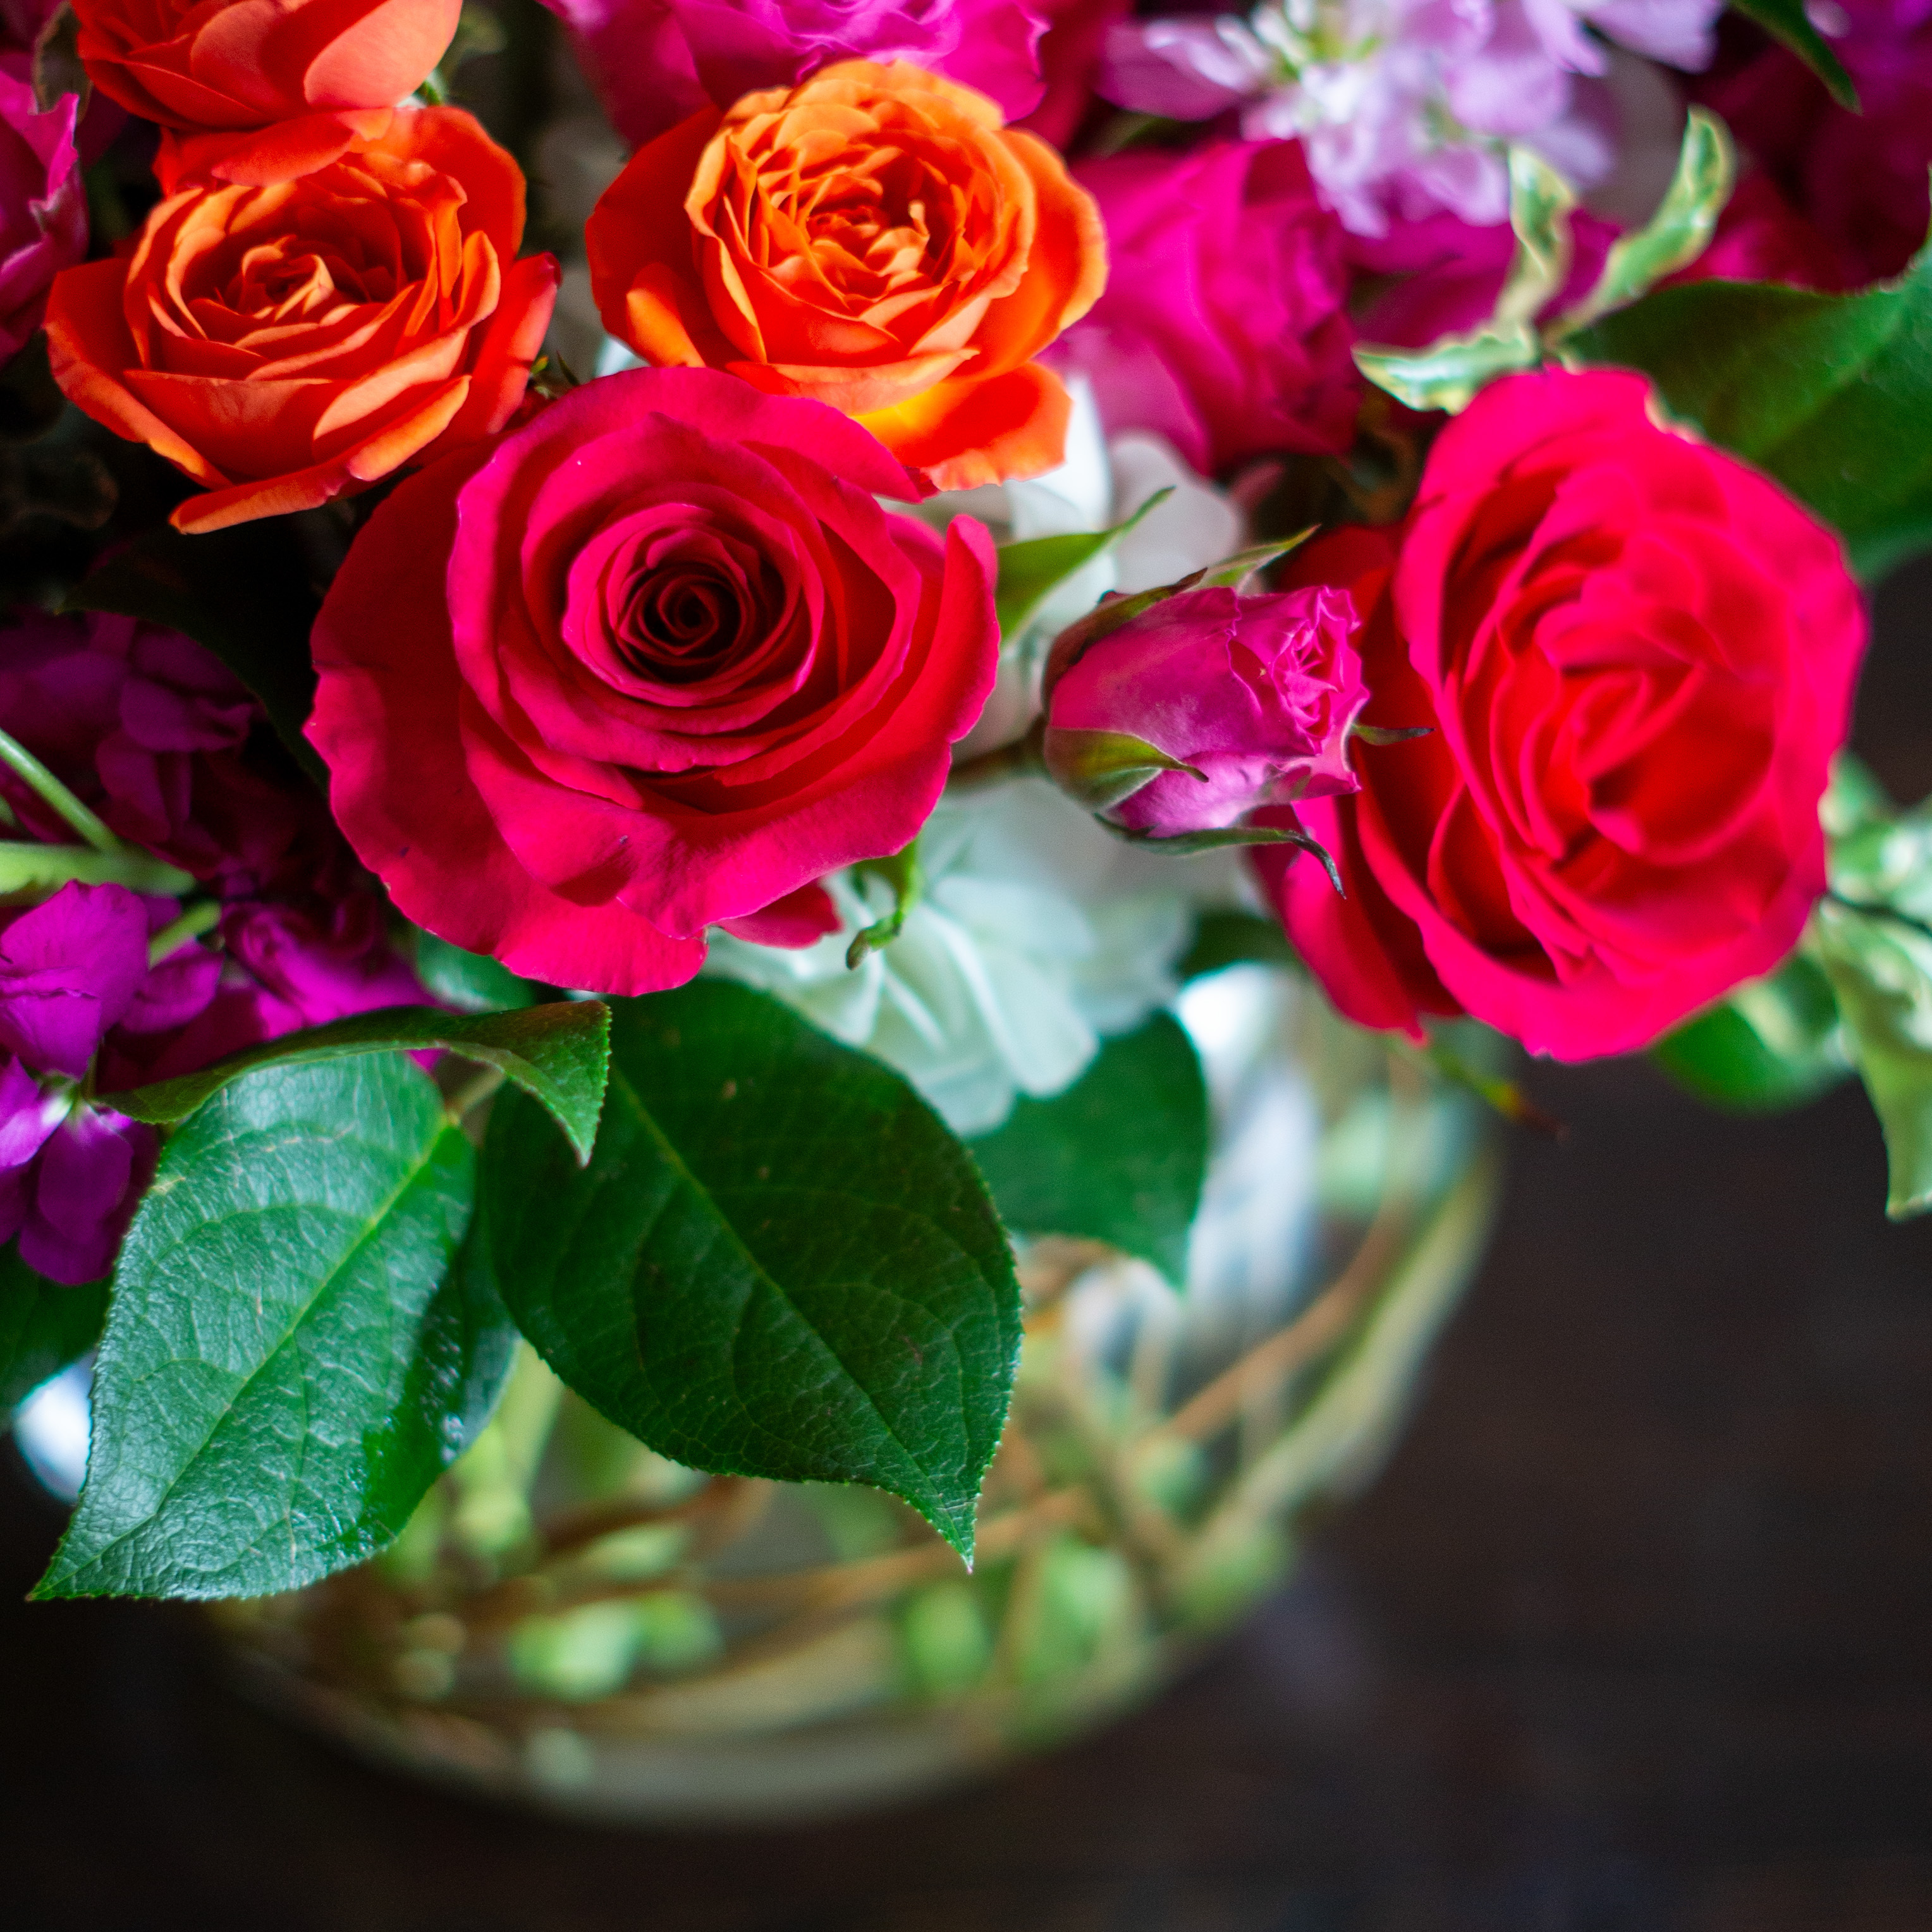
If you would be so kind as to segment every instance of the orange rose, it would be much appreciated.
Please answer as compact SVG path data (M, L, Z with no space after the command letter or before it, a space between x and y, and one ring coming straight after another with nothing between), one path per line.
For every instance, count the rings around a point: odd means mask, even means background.
M268 180L320 165L345 151L354 137L380 138L392 110L427 78L448 46L458 25L461 0L73 0L79 26L76 50L94 84L136 114L182 133L264 129L230 164L232 178Z
M947 489L1038 474L1061 460L1069 403L1060 381L1030 359L1092 304L1105 282L1105 240L1096 207L1048 146L1004 127L1000 110L984 95L906 64L853 61L830 66L794 88L748 94L727 112L704 110L638 151L597 206L586 233L593 290L607 328L650 363L727 369L770 392L815 398L859 418L906 463Z
M231 184L204 176L164 180L168 196L152 212L130 256L68 270L55 280L46 322L52 371L69 400L122 436L148 444L209 491L178 506L172 520L189 532L315 506L496 431L520 404L554 304L559 271L550 256L515 260L524 221L524 181L514 162L461 110L400 110L386 135L298 179L264 188Z

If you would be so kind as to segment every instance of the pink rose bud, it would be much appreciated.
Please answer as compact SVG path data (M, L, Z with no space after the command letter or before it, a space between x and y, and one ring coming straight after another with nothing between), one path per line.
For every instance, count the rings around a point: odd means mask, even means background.
M1352 638L1358 622L1352 598L1327 587L1243 597L1231 588L1192 589L1165 598L1090 643L1052 684L1043 752L1049 772L1065 791L1124 828L1156 839L1227 829L1256 808L1355 790L1358 782L1346 759L1346 737L1369 695Z

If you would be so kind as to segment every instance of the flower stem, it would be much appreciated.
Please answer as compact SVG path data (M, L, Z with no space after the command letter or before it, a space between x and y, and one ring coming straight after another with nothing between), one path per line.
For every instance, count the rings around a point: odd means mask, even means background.
M119 855L125 850L105 824L32 754L9 734L0 730L0 758L86 843L103 854Z
M214 927L220 920L223 908L217 900L206 900L192 906L150 939L148 955L151 968L158 966L181 948Z
M192 876L148 854L123 848L106 852L76 847L26 842L0 842L0 899L14 899L21 896L48 896L68 883L124 885L135 891L177 898L194 890L196 883Z

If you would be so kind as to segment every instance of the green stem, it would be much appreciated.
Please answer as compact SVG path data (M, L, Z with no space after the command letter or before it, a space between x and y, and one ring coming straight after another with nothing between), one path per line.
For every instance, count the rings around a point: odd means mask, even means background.
M0 842L0 899L10 899L26 893L47 896L68 883L122 884L135 891L177 898L195 890L194 877L149 854L124 849L103 852L77 847Z
M107 826L37 758L4 730L0 730L0 758L85 842L101 854L118 855L125 849Z
M208 900L192 906L151 939L148 952L151 968L159 965L179 949L214 928L219 922L223 909L218 901Z

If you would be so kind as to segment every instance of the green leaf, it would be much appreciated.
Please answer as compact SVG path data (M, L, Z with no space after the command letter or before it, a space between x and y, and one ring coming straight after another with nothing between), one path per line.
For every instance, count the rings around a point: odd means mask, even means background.
M1189 1235L1205 1175L1208 1131L1208 1096L1198 1058L1186 1032L1171 1016L1159 1012L1136 1031L1105 1042L1089 1070L1067 1090L1046 1100L1021 1097L1004 1126L969 1143L1007 1225L1025 1234L1065 1235L1101 1240L1150 1262L1178 1286L1185 1286Z
M1226 909L1204 912L1197 924L1192 942L1176 969L1184 983L1241 964L1258 964L1289 970L1300 964L1278 920L1244 910Z
M24 1398L95 1344L100 1336L106 1308L108 1285L104 1280L74 1287L47 1281L26 1264L10 1243L0 1254L0 1428Z
M391 1050L445 1049L494 1067L547 1108L564 1131L580 1162L587 1161L596 1135L608 1063L608 1009L600 1001L561 1001L507 1012L460 1016L430 1008L399 1007L371 1012L284 1036L242 1051L194 1073L100 1097L103 1104L135 1119L160 1124L184 1119L231 1082L263 1066L309 1064Z
M482 1273L452 1265L472 1204L475 1155L426 1076L404 1059L367 1058L345 1064L265 1070L221 1092L171 1139L122 1248L94 1377L94 1426L88 1477L76 1514L35 1595L241 1596L291 1590L369 1557L397 1534L429 1485L480 1426L508 1366L514 1340Z
M0 897L49 895L70 881L88 884L118 884L140 892L178 898L194 890L196 882L192 876L145 852L128 848L106 854L88 847L0 842Z
M1834 52L1810 22L1804 0L1731 0L1732 8L1756 22L1787 46L1815 72L1841 106L1856 111L1859 100L1852 81Z
M1127 519L1108 529L1093 532L1072 532L1042 537L1005 545L997 551L998 573L994 604L1002 638L1016 639L1054 588L1113 547L1174 492L1172 486L1156 490Z
M1460 412L1480 388L1499 376L1532 367L1543 354L1534 318L1561 287L1568 272L1573 248L1570 216L1576 202L1574 192L1548 163L1526 148L1513 145L1509 152L1510 222L1516 236L1516 250L1492 317L1478 330L1444 336L1422 350L1406 350L1366 344L1355 346L1353 358L1365 377L1412 409Z
M1664 199L1645 226L1622 236L1610 248L1597 282L1584 300L1565 314L1550 335L1552 341L1586 326L1602 316L1628 304L1658 282L1698 257L1708 244L1734 184L1735 158L1730 136L1722 122L1704 107L1690 109L1676 166Z
M773 999L724 981L705 981L614 1007L610 1089L592 1162L579 1173L530 1104L506 1092L492 1114L479 1184L479 1242L521 1329L564 1382L608 1418L665 1456L702 1468L782 1479L864 1481L902 1496L970 1558L974 1499L1004 1420L1020 1337L1019 1300L1010 1250L970 1156L899 1076L819 1034Z
M1047 772L1060 789L1093 813L1103 811L1128 799L1164 772L1180 771L1204 784L1207 774L1132 734L1102 730L1049 727L1043 734L1042 752Z
M1651 1051L1653 1061L1678 1084L1710 1104L1742 1112L1772 1112L1802 1106L1847 1076L1851 1070L1840 1033L1838 1010L1828 978L1816 961L1801 952L1767 978L1749 982L1658 1042Z
M1845 537L1856 568L1876 575L1932 541L1932 442L1923 427L1932 417L1932 253L1922 250L1897 281L1852 295L1831 295L1774 285L1712 280L1661 289L1568 340L1566 358L1634 368L1651 376L1667 407L1718 442L1764 470Z
M513 1011L532 1006L544 997L544 989L488 956L470 952L420 928L415 934L415 964L425 988L436 998L466 1012Z
M164 526L124 544L97 565L68 599L68 608L130 615L183 632L220 658L261 702L280 737L310 776L326 787L327 770L302 734L313 704L316 681L308 643L319 603L295 519L277 517L190 537Z

